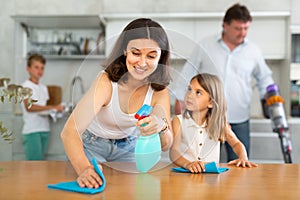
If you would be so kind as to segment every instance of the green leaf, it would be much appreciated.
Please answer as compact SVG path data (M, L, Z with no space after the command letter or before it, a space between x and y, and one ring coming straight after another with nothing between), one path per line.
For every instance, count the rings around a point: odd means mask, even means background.
M0 131L3 133L7 132L7 128L3 127L1 127Z
M11 102L11 100L13 96L13 94L9 94L8 97L9 102Z
M1 78L0 81L0 87L5 87L5 89L10 81L10 79L8 78Z

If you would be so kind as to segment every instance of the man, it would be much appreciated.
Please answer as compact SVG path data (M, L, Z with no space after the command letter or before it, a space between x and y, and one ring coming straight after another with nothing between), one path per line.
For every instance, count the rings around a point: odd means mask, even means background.
M250 129L249 124L252 87L251 81L253 76L256 80L260 94L260 98L263 99L267 86L273 83L272 73L265 61L259 48L249 41L246 37L252 18L248 10L245 6L239 4L235 4L227 10L223 19L223 30L221 35L209 37L202 40L194 51L190 59L186 63L181 74L181 78L184 78L186 82L197 73L211 73L219 76L224 85L227 103L228 107L227 118L233 130L237 136L245 146L249 156L250 138ZM182 81L178 81L176 96L177 99L182 100L184 91ZM227 157L228 161L233 160L237 158L230 146L226 142ZM178 106L180 101L176 101L175 112L178 113Z

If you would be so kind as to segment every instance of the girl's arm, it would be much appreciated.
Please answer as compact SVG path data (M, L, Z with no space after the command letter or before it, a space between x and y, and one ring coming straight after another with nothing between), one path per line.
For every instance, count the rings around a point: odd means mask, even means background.
M205 171L204 163L200 161L197 161L191 162L181 155L180 150L181 136L182 134L180 121L176 115L173 119L172 124L174 136L174 140L170 150L170 157L171 159L174 163L175 164L179 166L189 170L193 173L199 173L203 171Z
M81 187L99 187L102 183L101 179L94 170L84 152L83 145L81 139L81 135L86 129L93 119L96 114L101 110L101 108L107 104L111 98L112 88L111 84L106 74L100 74L94 82L88 91L79 102L76 106L74 110L67 121L61 133L61 138L67 155L72 165L79 176L77 180Z
M228 125L226 133L226 140L232 148L235 153L238 157L238 159L230 161L228 164L230 164L243 167L255 167L258 165L249 161L248 160L247 153L245 148L241 141L239 140L231 129L229 125Z

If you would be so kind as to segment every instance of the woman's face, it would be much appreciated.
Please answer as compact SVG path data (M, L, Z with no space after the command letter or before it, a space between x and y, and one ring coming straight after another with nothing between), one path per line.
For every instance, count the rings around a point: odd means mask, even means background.
M130 41L127 46L126 52L124 52L126 56L126 64L128 71L132 77L139 80L143 80L144 79L150 75L156 70L161 54L161 50L159 46L154 40L148 39L136 39Z
M209 93L205 91L201 85L200 85L196 79L193 79L190 83L190 84L186 93L184 101L185 101L185 105L187 110L195 112L200 111L206 111L210 108L212 108L212 103L211 105L210 97Z

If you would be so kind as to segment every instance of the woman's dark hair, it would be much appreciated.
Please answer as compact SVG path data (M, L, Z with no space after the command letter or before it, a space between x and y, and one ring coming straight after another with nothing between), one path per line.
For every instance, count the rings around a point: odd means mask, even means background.
M158 65L156 69L148 78L152 88L157 91L163 90L170 82L171 78L169 70L170 62L170 50L168 38L166 33L162 27L156 22L150 19L144 18L141 18L134 20L127 25L122 32L116 42L111 53L104 63L103 65L106 69L105 70L108 74L110 79L114 82L119 81L121 77L125 75L128 71L126 65L126 57L123 52L126 51L128 43L132 40L139 39L151 39L155 41L159 46L161 50L161 56Z
M223 19L223 22L229 24L230 24L232 20L237 20L241 21L246 22L252 21L252 18L249 11L246 6L241 5L238 3L232 6L227 10Z

